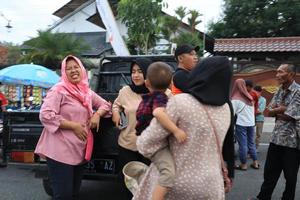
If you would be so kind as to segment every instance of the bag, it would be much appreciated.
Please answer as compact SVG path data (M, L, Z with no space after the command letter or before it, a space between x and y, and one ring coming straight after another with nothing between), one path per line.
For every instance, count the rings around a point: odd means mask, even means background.
M226 166L225 165L223 157L220 146L219 139L216 132L214 124L213 124L211 119L205 107L203 105L203 109L204 109L209 120L211 125L212 126L216 141L218 153L221 161L221 172L223 177L224 183L224 189L225 193L229 193L227 192L231 191L233 184L231 180L228 175L228 170Z
M128 188L130 192L134 195L136 191L138 188L139 183L140 183L147 171L148 167L147 165L141 162L137 161L132 161L128 163L123 167L122 171L124 175L124 179L126 187Z

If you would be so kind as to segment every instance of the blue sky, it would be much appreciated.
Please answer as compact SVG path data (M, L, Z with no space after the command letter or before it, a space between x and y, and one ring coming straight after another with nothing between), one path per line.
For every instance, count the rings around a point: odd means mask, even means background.
M16 44L20 44L24 41L36 36L37 34L37 30L45 30L60 18L56 17L51 14L70 0L21 0L0 0L1 2L0 13L0 41L12 42ZM195 9L204 15L201 20L205 22L198 27L201 31L206 31L206 24L211 20L216 20L220 17L222 0L166 0L168 4L168 9L165 11L172 15L174 13L173 10L180 6L184 6L190 9ZM1 16L2 13L8 20L11 20L10 24L13 28L9 31L5 26L7 25L7 21Z

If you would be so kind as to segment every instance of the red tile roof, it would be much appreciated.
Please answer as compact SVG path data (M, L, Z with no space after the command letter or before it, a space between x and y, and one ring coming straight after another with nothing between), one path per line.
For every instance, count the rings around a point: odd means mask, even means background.
M214 48L214 52L269 52L300 52L300 37L271 37L269 38L245 38L223 39L215 39Z

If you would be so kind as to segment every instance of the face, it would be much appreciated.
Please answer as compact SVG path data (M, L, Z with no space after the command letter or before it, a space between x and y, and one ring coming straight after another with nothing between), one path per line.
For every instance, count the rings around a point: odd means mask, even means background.
M281 84L288 84L292 82L293 80L293 72L289 72L288 69L288 65L281 65L277 70L277 72L276 77L280 85Z
M75 60L71 59L72 60L68 60L66 64L66 69L65 67L66 74L68 79L71 83L76 84L80 82L82 78L82 71L79 65Z
M140 68L137 64L134 64L132 70L131 76L133 83L137 86L143 85L145 82L145 81L142 70Z
M179 57L178 55L178 60L181 65L185 68L189 70L192 70L198 62L198 56L195 50L194 50L189 53L185 53L180 55Z

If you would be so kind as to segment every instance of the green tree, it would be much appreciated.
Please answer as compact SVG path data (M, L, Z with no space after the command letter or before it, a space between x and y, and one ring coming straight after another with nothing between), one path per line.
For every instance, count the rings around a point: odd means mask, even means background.
M196 10L191 10L189 11L190 17L188 18L188 22L191 28L193 33L195 32L196 28L196 26L202 22L203 21L197 19L203 15L201 14Z
M196 31L196 26L202 21L198 18L202 16L197 10L192 10L186 11L186 7L179 6L175 11L175 16L172 16L166 15L162 17L161 32L163 35L165 39L169 40L169 41L177 44L178 46L184 44L199 45L197 46L203 47L203 41L198 31ZM182 20L187 17L188 23L188 25L184 27L188 27L188 28L187 32L182 30L183 24ZM199 52L200 56L202 52Z
M22 54L22 52L19 46L15 45L11 43L7 43L5 46L8 48L7 63L8 65L12 65L17 64L19 59L21 58Z
M158 34L160 30L157 25L160 22L161 10L163 6L163 0L121 0L118 5L118 18L122 20L123 23L127 26L128 30L127 34L128 34L127 42L132 46L136 47L144 53L148 53L148 49L154 46L158 38Z
M245 37L269 37L292 36L300 35L300 2L296 0L229 0L224 0L223 14L223 18L216 23L212 22L209 25L209 34L214 37L219 38L230 38L234 37L238 38Z
M52 33L49 31L38 31L38 36L29 40L24 42L24 44L31 47L28 51L19 61L19 63L30 63L39 64L52 69L59 69L62 59L66 56L70 54L80 57L82 52L91 48L80 39L76 39L69 34L65 33Z

